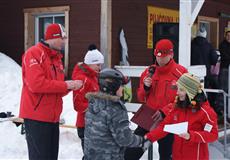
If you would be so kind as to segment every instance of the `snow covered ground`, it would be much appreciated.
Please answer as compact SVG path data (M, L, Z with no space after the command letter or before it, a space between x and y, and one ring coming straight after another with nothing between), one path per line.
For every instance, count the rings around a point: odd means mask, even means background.
M14 115L18 115L19 109L21 89L22 84L21 77L21 68L18 64L8 57L1 53L0 54L0 112L11 111ZM9 122L0 122L0 159L28 159L27 151L27 147L26 143L25 136L20 134L21 127L16 127L13 123L8 121ZM82 152L80 143L80 139L78 138L76 129L60 128L60 138L59 155L59 159L65 160L69 160L73 159L77 160L81 160ZM60 118L64 118L66 124L73 125L75 124L76 117L76 113L73 109L72 100L72 92L70 94L64 97L64 103L63 112ZM210 159L223 159L223 154L215 148L211 146L210 149ZM158 159L159 156L157 152L158 147L157 143L153 143L153 155L154 159ZM147 160L147 151L142 158L142 160ZM135 125L131 124L131 128L135 128Z

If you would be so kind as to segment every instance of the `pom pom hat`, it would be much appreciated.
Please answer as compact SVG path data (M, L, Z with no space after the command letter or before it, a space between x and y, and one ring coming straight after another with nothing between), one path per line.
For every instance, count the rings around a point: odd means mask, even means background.
M48 25L48 26L45 33L45 40L60 38L66 38L66 34L64 30L64 27L60 24L55 23L53 24Z
M188 73L183 74L178 80L177 83L178 88L179 88L185 91L187 94L189 98L190 102L192 101L197 94L202 92L201 86L202 88L202 86L199 79L196 77Z
M172 55L173 53L173 44L170 40L166 39L162 39L156 43L156 46L154 51L154 55L158 57L164 57L168 55Z
M104 62L104 57L101 52L96 49L92 48L91 50L90 47L84 58L84 63L87 64L103 64Z

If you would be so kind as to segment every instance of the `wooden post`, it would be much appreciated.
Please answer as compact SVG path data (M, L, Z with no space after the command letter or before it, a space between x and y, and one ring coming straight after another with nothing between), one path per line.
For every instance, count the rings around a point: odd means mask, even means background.
M103 54L105 58L105 61L104 66L109 67L111 67L111 51L112 35L111 30L112 26L111 13L112 15L111 10L112 9L111 7L112 1L110 0L101 0L101 19L100 36L100 50Z

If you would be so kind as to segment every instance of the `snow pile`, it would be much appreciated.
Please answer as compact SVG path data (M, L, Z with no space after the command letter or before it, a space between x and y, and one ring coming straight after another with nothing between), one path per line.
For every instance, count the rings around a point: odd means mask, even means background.
M22 82L21 77L21 67L14 61L12 59L1 53L0 54L0 103L0 112L4 112L11 111L14 115L18 115L20 102ZM27 144L26 145L25 135L20 135L21 127L16 127L13 123L8 121L9 122L0 122L0 140L1 144L0 151L1 159L28 159ZM79 138L78 138L76 129L60 128L60 135L59 158L62 159L78 159L80 160L82 156L82 152ZM76 114L73 109L72 100L72 93L64 97L63 115L62 113L61 117L65 119L66 124L75 125Z

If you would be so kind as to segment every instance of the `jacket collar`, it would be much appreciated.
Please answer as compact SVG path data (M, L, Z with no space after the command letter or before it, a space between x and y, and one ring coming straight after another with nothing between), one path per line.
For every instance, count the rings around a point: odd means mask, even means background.
M59 52L55 50L50 48L49 46L50 45L43 41L39 42L37 45L38 47L43 49L47 54L49 57L54 58L56 57L61 58L64 56Z
M87 64L81 62L79 63L78 64L78 69L85 73L87 75L91 77L97 77L98 75L98 73L89 67Z
M88 99L93 98L98 98L106 100L110 100L116 102L120 101L120 97L116 96L101 92L90 92L86 94L86 98Z
M156 70L157 68L156 72L157 71L160 73L167 73L172 69L173 69L175 64L176 64L174 60L172 59L171 59L168 64L167 64L164 66L162 66L156 65Z

